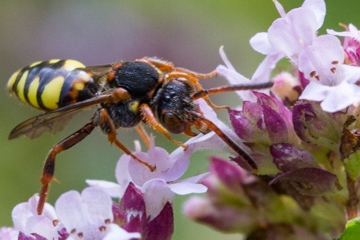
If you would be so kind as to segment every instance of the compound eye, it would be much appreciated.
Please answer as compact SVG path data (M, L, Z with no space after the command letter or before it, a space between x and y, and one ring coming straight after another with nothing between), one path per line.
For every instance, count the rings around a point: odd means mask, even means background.
M183 133L186 127L185 123L180 120L177 116L170 112L166 112L163 116L162 118L164 127L170 132L174 134L178 134Z

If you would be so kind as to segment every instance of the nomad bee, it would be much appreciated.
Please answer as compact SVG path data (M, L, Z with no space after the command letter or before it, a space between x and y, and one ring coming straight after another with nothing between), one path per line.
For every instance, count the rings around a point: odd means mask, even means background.
M207 95L223 92L250 89L268 88L272 86L271 82L254 85L231 85L204 90L198 80L212 77L216 75L216 71L205 74L201 74L184 69L175 67L172 63L154 58L143 58L130 62L119 62L107 65L93 66L85 66L76 60L53 60L34 63L14 73L7 84L10 92L18 97L21 101L41 110L45 110L45 113L29 119L16 126L9 135L9 140L25 135L31 138L36 138L46 131L54 133L62 130L73 115L88 107L98 105L93 118L80 129L57 144L50 150L45 162L41 179L42 187L37 211L41 215L45 203L50 181L52 180L54 175L56 155L80 142L93 131L95 127L99 126L103 133L107 135L109 142L114 144L137 161L147 166L153 172L156 166L152 166L138 158L116 138L116 129L121 128L130 128L135 127L146 144L149 145L149 140L146 133L139 123L144 122L164 135L168 140L186 149L187 146L172 139L169 133L178 134L183 133L190 136L196 135L190 128L194 127L203 133L213 131L238 154L243 157L256 173L257 167L253 159L231 139L226 135L200 111L196 99L202 98L215 109L220 109L212 103Z

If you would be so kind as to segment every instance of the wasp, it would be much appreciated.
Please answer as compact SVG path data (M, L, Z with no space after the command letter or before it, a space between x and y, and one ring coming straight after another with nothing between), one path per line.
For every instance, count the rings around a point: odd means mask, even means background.
M93 131L95 127L100 127L101 131L107 135L108 141L116 146L137 161L147 166L153 172L155 168L137 157L125 146L118 140L116 130L120 128L131 128L135 127L147 146L149 146L148 136L140 123L143 122L162 134L173 143L186 149L187 146L173 139L170 134L178 134L183 133L191 137L197 135L192 131L192 127L205 134L213 130L217 135L247 162L256 173L257 169L256 164L249 154L245 151L204 115L201 111L196 100L202 97L213 109L222 109L211 102L208 95L224 92L243 90L268 88L272 86L271 82L252 85L233 85L207 89L203 89L198 80L216 76L216 70L206 74L197 73L183 68L176 67L170 62L154 58L145 57L132 61L123 61L105 65L93 66L86 66L75 60L52 60L34 63L15 72L8 81L8 90L23 102L44 111L44 113L29 119L16 126L9 135L9 140L24 135L34 139L46 131L54 133L62 130L73 115L86 108L97 106L93 117L80 129L53 146L46 158L43 169L41 180L40 198L37 209L38 214L42 213L48 192L50 182L54 179L55 161L57 154L72 147L81 141Z

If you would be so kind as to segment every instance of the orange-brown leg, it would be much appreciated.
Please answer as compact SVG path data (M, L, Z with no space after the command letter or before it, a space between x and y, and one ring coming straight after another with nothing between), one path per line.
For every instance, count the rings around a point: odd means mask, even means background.
M144 128L143 125L140 124L136 126L136 129L138 133L144 142L147 147L150 148L150 138L148 134Z
M187 125L183 133L187 135L187 136L194 137L198 135L197 133L192 132L190 123L189 125Z
M223 133L221 129L217 127L214 123L207 119L199 113L195 112L191 112L194 117L199 121L204 123L212 130L230 147L237 153L249 164L252 169L253 172L255 173L259 172L256 164L252 157L238 145L228 136L224 133Z
M140 109L146 122L157 131L158 131L164 135L168 140L175 144L184 148L185 149L187 149L187 146L182 143L172 139L168 132L162 125L158 123L150 107L146 104L141 104L140 107Z
M234 85L222 86L214 88L208 89L202 89L195 93L191 98L195 100L200 98L204 98L211 94L214 94L226 92L230 92L242 90L256 90L270 88L272 87L274 83L272 82L264 82L266 83L252 84L242 84Z
M144 165L150 169L150 171L155 171L156 167L151 165L135 156L128 148L119 141L117 140L116 135L117 137L116 129L106 109L100 109L99 112L99 119L97 123L101 126L107 126L104 128L108 129L106 133L108 137L108 141L113 144L114 144L124 152L140 163Z
M178 67L174 68L174 71L178 72L182 72L196 77L196 78L205 79L215 77L217 75L217 71L215 70L209 73L206 73L206 74L194 72L187 69L181 68L176 68Z
M42 187L40 193L40 197L37 209L38 214L41 215L43 211L44 205L45 205L49 187L50 182L54 177L55 165L55 161L56 155L63 151L68 149L75 145L81 141L91 133L95 127L95 124L92 122L86 124L83 128L72 134L57 144L53 146L48 155L45 162L41 179Z
M174 65L170 62L165 61L160 59L153 58L149 58L145 57L145 58L138 59L135 61L139 61L147 63L157 68L161 71L166 72L170 72L174 70Z
M194 77L204 79L213 77L217 75L217 74L216 70L213 71L209 73L203 74L188 70L184 68L179 68L174 66L173 63L159 59L154 58L150 58L144 57L146 58L137 59L137 61L140 61L148 63L156 67L160 70L166 72L171 72L175 71L178 72L182 72L182 73L194 76Z
M197 78L197 77L194 76L184 72L181 72L175 71L168 74L168 79L181 78L186 80L195 85L198 91L202 91L203 89ZM218 110L223 109L228 107L226 106L218 106L212 103L210 99L206 94L203 98L212 108Z

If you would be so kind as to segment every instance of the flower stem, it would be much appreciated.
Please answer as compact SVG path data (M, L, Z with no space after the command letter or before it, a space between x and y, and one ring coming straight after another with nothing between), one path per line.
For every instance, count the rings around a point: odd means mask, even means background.
M351 178L347 172L347 187L349 195L348 202L347 200L346 207L347 219L348 221L357 217L358 217L358 206L359 200L356 193L357 193L356 188L356 181Z

